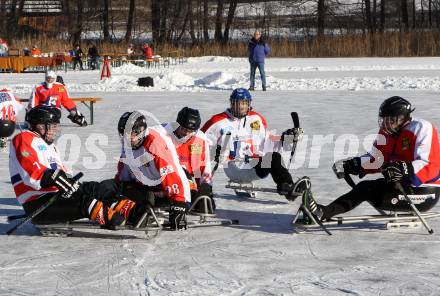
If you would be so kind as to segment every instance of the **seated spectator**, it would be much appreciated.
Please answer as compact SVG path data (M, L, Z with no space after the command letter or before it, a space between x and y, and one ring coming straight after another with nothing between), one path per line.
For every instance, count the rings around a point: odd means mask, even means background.
M23 47L23 55L26 56L30 56L31 50L30 52L29 48L25 47L24 49Z
M5 40L1 38L0 39L0 57L8 56L8 45L6 41L7 40Z
M148 43L145 43L143 47L143 48L145 59L152 59L153 57L153 51L151 47L150 47Z
M97 49L96 45L94 45L88 49L88 55L90 63L90 68L93 70L97 69L98 67L99 54Z
M41 50L36 46L38 45L34 45L32 48L31 52L31 56L35 57L39 57L41 54Z

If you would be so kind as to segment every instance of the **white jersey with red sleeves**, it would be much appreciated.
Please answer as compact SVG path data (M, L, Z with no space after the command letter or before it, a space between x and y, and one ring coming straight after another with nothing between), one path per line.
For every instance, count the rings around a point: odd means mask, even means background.
M55 192L59 190L55 187L42 188L40 182L46 169L54 169L59 168L67 172L66 168L62 164L61 158L55 145L54 144L48 145L37 133L30 131L24 131L14 136L11 142L9 160L9 168L11 180L18 201L22 204L36 199L48 192Z
M23 105L17 100L11 91L6 89L2 89L1 91L0 89L0 119L3 120L9 120L15 122L16 122L16 117L19 112L19 111L23 109Z
M157 127L149 127L145 132L145 138L142 146L135 150L128 147L124 140L124 145L120 160L118 164L118 172L115 178L120 181L136 181L145 185L152 186L161 185L163 191L167 193L168 197L172 200L180 202L190 202L191 198L190 187L189 182L183 169L179 162L178 155L170 137L167 134L165 130L161 125Z
M180 163L186 170L186 171L196 178L197 184L206 183L211 184L211 167L209 145L206 135L202 131L198 130L195 134L188 137L178 139L174 132L179 125L178 123L168 123L163 126L171 138L176 149Z
M68 110L70 110L76 107L76 104L70 99L69 94L66 87L62 84L55 81L49 89L47 82L43 82L34 87L30 98L29 103L27 108L28 110L36 106L43 105L50 106L54 106L58 108L62 106Z
M274 152L279 142L274 142L275 138L267 130L267 126L266 121L262 115L254 111L250 111L245 117L241 118L234 117L228 108L225 112L215 115L205 123L201 130L205 133L211 146L211 149L216 149L217 145L222 147L226 144L229 149L229 154L219 161L233 160L246 161L250 158L254 158L262 156L268 152ZM224 143L228 138L228 143Z
M423 186L440 186L440 147L437 129L429 122L425 120L413 118L396 136L386 135L383 131L379 131L378 136L373 146L373 150L361 158L363 166L367 173L374 173L379 171L379 167L384 163L396 161L402 161L411 162L414 168L414 175L410 177L412 185L416 187Z

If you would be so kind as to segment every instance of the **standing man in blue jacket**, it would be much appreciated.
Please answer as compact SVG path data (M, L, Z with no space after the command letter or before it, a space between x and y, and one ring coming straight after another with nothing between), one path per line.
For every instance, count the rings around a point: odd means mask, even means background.
M249 41L248 48L250 67L250 86L249 90L252 91L255 89L255 76L256 68L258 67L260 74L262 82L262 87L263 91L266 91L266 80L264 68L264 63L265 57L269 54L270 50L269 46L265 43L261 37L261 33L258 31L256 31L253 38Z

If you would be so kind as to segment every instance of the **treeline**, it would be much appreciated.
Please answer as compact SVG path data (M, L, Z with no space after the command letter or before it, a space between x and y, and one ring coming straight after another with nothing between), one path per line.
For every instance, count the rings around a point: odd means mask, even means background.
M0 0L0 37L6 37L10 43L20 39L39 39L44 38L66 40L72 45L88 40L95 40L102 44L121 44L151 42L157 47L170 47L183 46L192 49L196 52L208 52L212 49L228 46L236 49L236 54L241 54L240 46L230 46L236 40L248 39L255 29L261 30L264 36L281 46L287 41L289 53L296 52L300 55L307 55L307 50L316 52L320 43L324 48L319 56L331 55L330 51L346 54L350 52L368 52L372 55L382 55L386 52L382 47L388 37L396 44L400 44L399 50L390 50L404 55L417 55L437 52L437 33L440 26L440 0L360 0L356 1L326 0L261 1L217 0L8 0ZM422 47L413 45L424 41L435 42ZM353 46L367 46L362 49L357 49ZM331 48L332 40L338 48ZM281 48L275 52L284 52Z

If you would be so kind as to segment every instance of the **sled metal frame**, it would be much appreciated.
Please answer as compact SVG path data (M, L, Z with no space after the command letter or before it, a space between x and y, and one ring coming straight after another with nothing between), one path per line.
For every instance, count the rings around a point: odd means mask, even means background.
M384 228L388 229L408 227L418 227L422 225L419 217L409 211L407 212L390 212L390 214L386 214L383 210L377 209L380 214L378 215L348 216L337 216L332 218L328 221L320 221L301 204L297 212L292 221L292 225L304 227L305 229L319 226L323 230L328 234L331 234L327 227L356 224L363 223L367 223L384 222ZM440 218L440 212L430 212L428 213L421 213L420 216L424 219ZM315 224L307 225L298 222L300 213L309 217Z
M75 230L100 229L108 231L112 229L112 232L101 233L104 234L119 235L123 236L127 233L121 233L117 232L126 230L133 231L144 232L148 239L156 237L169 225L166 213L161 208L157 208L157 214L154 208L148 207L146 211L135 225L126 225L116 226L111 229L102 226L95 222L87 220L81 220L63 223L53 224L35 224L35 227L39 229L43 236L59 236L64 237L72 235ZM199 220L188 221L188 227L190 228L202 226L220 226L235 225L239 224L239 220L218 218L212 214L196 214L199 216ZM195 213L189 213L193 215Z
M228 183L229 184L225 185L225 188L233 189L238 196L237 191L243 191L247 193L252 197L256 197L256 194L258 192L276 193L279 194L279 193L276 189L272 188L268 188L256 186L255 187L253 183L242 184L230 181L228 181ZM293 195L298 196L296 197L303 195L300 193L293 193ZM252 196L253 193L255 196Z
M234 225L239 224L239 220L231 219L220 218L216 217L211 199L207 196L199 196L194 202L188 212L188 215L199 216L199 221L187 221L188 225L198 226L211 225ZM202 203L203 208L203 212L198 212L194 211L194 210L199 203Z
M51 224L34 224L37 229L41 232L43 236L68 236L72 235L75 230L82 229L84 230L89 229L116 230L111 233L116 235L121 234L116 231L126 230L144 232L147 236L147 238L157 237L163 229L162 225L154 211L150 206L147 209L136 224L137 225L124 225L116 226L110 229L95 222L87 220L82 220L63 223ZM150 232L154 232L153 236Z

